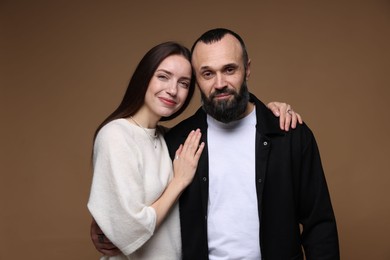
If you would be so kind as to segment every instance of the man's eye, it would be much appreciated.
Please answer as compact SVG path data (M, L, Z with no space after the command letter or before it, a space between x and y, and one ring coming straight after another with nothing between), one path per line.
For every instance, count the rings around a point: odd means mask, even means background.
M225 69L227 70L225 70L227 74L231 74L234 73L235 69L231 67L227 68Z
M212 74L211 72L204 72L203 75L204 78L211 78Z

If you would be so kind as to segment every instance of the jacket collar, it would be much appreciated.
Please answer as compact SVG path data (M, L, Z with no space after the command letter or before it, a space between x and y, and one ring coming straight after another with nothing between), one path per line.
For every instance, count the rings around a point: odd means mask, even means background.
M279 120L279 118L274 115L270 109L254 95L250 92L250 102L254 103L256 108L256 112L257 122L256 127L258 131L262 134L267 135L284 135L285 133L284 131L280 129Z

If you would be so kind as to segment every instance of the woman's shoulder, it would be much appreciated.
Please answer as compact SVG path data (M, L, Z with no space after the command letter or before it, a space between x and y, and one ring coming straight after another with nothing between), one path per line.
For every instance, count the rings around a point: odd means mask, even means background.
M101 131L111 132L116 131L128 131L128 129L131 129L133 125L126 119L122 118L118 119L115 119L111 121L105 125L101 128Z
M116 119L108 123L101 128L97 135L96 139L99 140L121 140L129 138L134 135L134 128L132 124L126 119L120 118L122 119Z

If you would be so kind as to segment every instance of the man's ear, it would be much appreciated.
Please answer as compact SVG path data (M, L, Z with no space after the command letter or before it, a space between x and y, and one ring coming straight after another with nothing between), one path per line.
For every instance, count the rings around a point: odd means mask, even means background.
M251 61L249 58L246 66L246 73L245 77L246 75L246 80L249 80L250 74L250 69Z

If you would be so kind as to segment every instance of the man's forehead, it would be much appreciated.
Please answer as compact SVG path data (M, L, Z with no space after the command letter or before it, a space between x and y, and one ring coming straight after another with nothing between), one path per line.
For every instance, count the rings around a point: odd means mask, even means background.
M240 44L238 40L234 37L230 35L226 35L219 41L210 43L198 42L195 47L193 51L192 62L196 67L211 66L215 64L227 63L225 64L241 62L242 60L242 49Z

